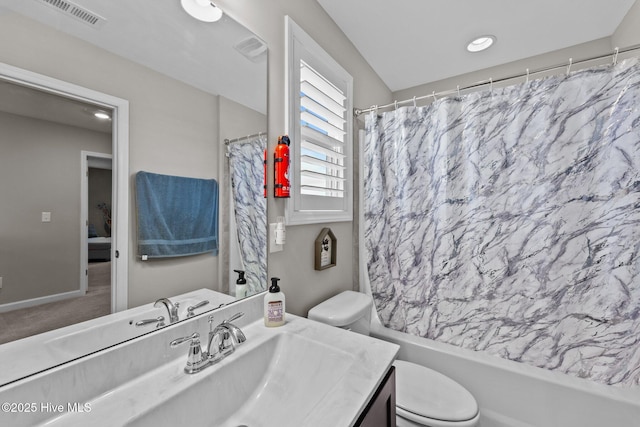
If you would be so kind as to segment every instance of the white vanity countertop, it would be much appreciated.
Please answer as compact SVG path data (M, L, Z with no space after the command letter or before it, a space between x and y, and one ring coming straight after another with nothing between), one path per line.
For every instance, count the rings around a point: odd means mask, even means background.
M139 418L140 414L153 414L156 410L172 404L192 387L199 387L198 383L204 380L209 373L214 373L216 379L204 389L198 388L198 398L187 398L185 404L155 417L152 425L174 425L173 412L186 412L176 415L177 419L195 425L209 425L206 420L191 419L192 414L205 411L216 400L238 396L237 374L221 376L219 369L233 369L233 358L246 356L266 342L288 337L277 342L287 342L310 347L300 354L309 356L326 346L333 348L330 359L315 359L310 366L308 360L278 356L269 360L287 359L285 369L280 369L278 378L261 377L259 390L252 390L245 407L223 421L215 420L216 427L234 427L243 424L255 427L268 427L276 425L280 427L301 427L352 426L371 398L397 355L400 346L380 340L346 331L288 314L286 324L277 328L266 328L261 318L241 327L248 340L226 359L198 373L189 375L183 372L186 361L187 347L166 350L178 355L160 366L100 395L73 403L90 408L90 412L69 412L66 407L61 415L52 414L40 425L55 426L130 426L149 425L150 418ZM305 378L315 378L321 381L325 376L333 379L325 381L318 401L306 408L301 397L314 385L307 379L287 377L289 372L302 373ZM282 390L267 397L262 394ZM342 368L331 369L338 365L337 360Z
M305 319L295 318L284 326L288 328L295 333L300 333L312 337L326 337L354 358L353 364L345 375L315 408L306 417L302 425L312 427L341 426L353 426L381 383L396 357L400 347L388 342Z

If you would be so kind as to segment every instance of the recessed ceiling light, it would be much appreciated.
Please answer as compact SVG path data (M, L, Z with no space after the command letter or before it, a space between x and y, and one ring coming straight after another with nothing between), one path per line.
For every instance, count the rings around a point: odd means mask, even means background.
M193 17L201 21L208 22L214 22L219 21L223 14L222 10L215 5L211 0L181 0L181 5L186 12Z
M496 40L496 37L491 35L485 35L472 40L467 46L467 50L470 52L477 52L482 51L488 48L493 45Z
M94 116L97 118L104 120L110 119L110 117L107 113L100 111L94 113Z

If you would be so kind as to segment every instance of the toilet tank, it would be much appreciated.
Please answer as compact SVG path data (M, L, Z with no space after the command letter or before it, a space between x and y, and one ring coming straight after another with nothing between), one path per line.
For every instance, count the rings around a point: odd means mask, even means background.
M372 301L370 296L354 291L345 291L321 303L311 309L308 314L309 319L356 332L362 334L369 335L370 329L370 322Z

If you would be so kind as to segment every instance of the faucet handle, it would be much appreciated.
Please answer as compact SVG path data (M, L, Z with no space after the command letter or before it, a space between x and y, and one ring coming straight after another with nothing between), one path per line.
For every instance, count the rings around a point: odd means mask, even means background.
M180 345L186 342L191 342L192 346L196 341L199 346L199 339L200 335L196 332L191 335L175 339L170 342L170 346L171 348L175 348Z
M227 323L227 324L240 318L243 316L244 316L244 312L238 312L229 318L223 321L222 324Z
M141 320L135 323L136 326L144 326L152 323L156 323L156 327L160 327L165 325L164 322L164 318L163 316L159 316L155 319L147 319Z
M184 369L186 373L190 374L198 372L206 366L208 362L207 355L203 354L199 339L200 335L197 333L193 333L192 335L178 338L170 342L170 347L174 348L186 342L190 342L190 347L189 349L187 363Z
M196 314L194 314L194 310L195 310L209 304L209 302L208 300L204 300L192 306L189 306L187 309L187 317L192 317Z

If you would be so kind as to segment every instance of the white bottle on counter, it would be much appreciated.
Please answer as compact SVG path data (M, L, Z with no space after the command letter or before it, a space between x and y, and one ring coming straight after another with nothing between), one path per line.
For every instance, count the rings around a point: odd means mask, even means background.
M247 282L244 276L245 272L242 270L235 270L233 271L239 274L239 276L236 282L236 286L235 291L236 295L236 299L241 299L246 297L247 296L248 288Z
M270 279L272 283L267 294L265 295L264 302L264 322L266 327L273 327L282 326L285 322L285 297L284 293L280 291L278 284L279 278L274 277Z

